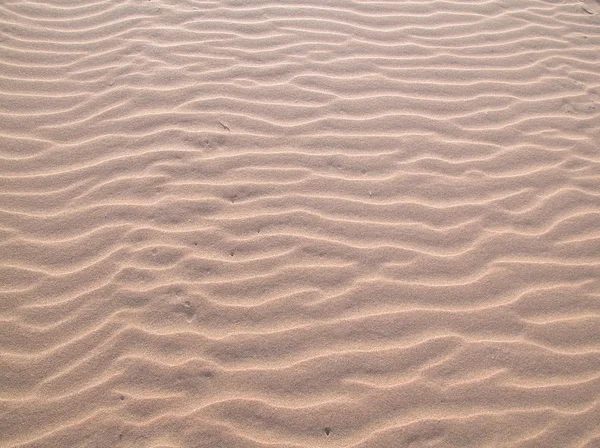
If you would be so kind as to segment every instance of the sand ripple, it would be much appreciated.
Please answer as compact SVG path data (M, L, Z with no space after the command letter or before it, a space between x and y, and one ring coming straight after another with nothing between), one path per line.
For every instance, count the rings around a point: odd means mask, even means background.
M0 4L0 261L0 446L25 448L42 447L595 447L600 445L600 9L597 0L411 1L102 1L13 1Z

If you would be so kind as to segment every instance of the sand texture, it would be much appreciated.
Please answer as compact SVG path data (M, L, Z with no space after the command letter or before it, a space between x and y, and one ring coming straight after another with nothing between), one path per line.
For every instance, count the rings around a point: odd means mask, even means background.
M0 447L18 448L73 447L209 448L600 447L600 2L596 0L5 0L0 3Z

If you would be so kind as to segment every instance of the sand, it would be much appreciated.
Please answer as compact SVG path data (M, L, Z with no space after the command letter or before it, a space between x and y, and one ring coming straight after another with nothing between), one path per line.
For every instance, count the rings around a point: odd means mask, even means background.
M596 0L348 0L34 0L5 0L0 8L0 447L306 448L323 447L600 447L600 3Z

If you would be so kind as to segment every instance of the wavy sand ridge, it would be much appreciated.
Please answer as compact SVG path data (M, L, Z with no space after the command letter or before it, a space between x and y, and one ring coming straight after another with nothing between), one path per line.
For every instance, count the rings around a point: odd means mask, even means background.
M597 1L297 1L13 1L0 4L0 122L2 131L0 149L0 445L10 447L594 447L600 445L600 9Z

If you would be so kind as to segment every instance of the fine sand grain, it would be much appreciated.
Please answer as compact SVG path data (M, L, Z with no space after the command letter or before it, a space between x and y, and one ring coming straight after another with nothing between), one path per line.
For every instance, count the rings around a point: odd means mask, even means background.
M207 448L600 447L600 2L596 0L3 0L0 13L0 447L74 447Z

